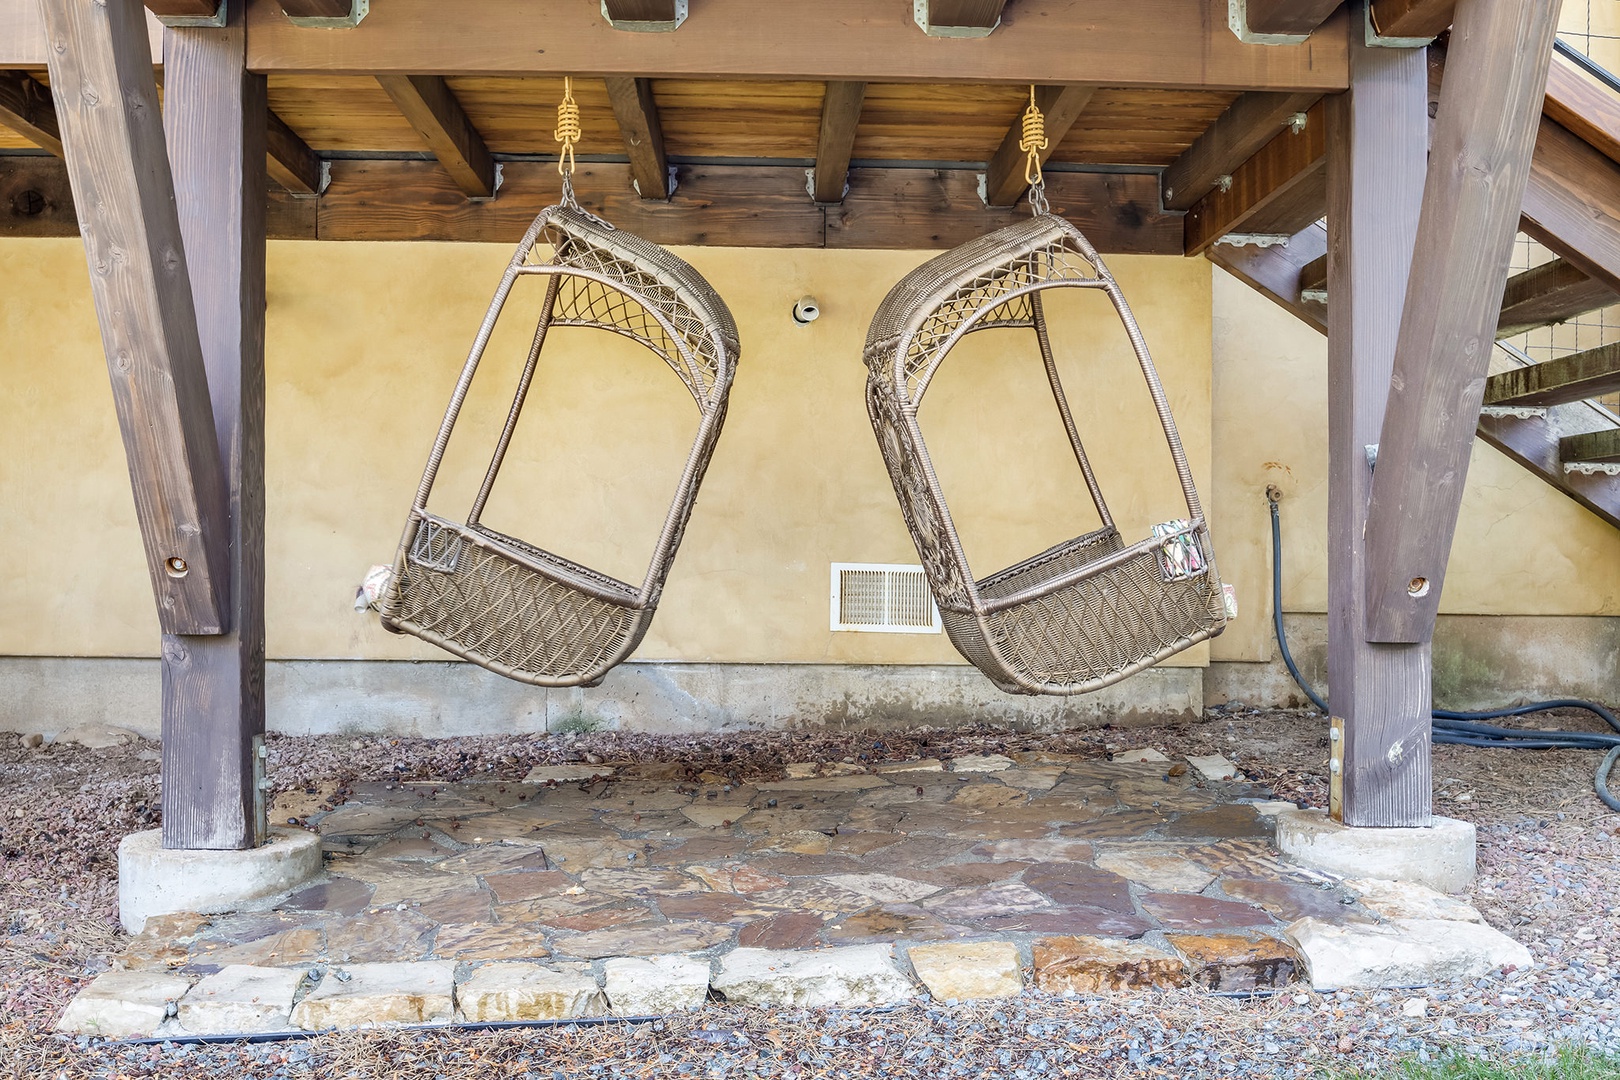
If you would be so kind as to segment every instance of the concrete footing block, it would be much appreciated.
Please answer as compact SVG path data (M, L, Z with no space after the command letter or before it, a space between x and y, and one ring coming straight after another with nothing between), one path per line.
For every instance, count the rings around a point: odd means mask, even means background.
M179 912L216 913L236 910L246 903L286 893L318 875L322 871L321 837L302 830L272 830L268 842L258 848L247 850L182 850L162 848L161 830L151 830L127 836L119 845L119 903L121 924L128 933L139 933L151 916Z
M1436 815L1428 828L1384 828L1348 827L1332 820L1321 810L1297 810L1276 815L1276 843L1283 854L1296 864L1348 878L1366 878L1417 883L1443 893L1459 892L1472 884L1476 875L1476 829L1471 823Z

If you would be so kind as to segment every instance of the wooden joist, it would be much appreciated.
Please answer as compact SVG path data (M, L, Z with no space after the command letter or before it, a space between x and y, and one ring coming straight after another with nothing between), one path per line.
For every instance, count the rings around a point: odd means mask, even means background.
M1432 802L1430 761L1431 651L1428 644L1390 647L1370 644L1365 631L1368 609L1365 584L1377 567L1366 547L1368 492L1375 475L1365 447L1376 442L1385 417L1401 311L1408 295L1414 240L1418 230L1428 139L1426 75L1421 51L1375 48L1352 42L1352 90L1326 99L1324 121L1330 130L1327 191L1328 361L1328 658L1329 699L1341 757L1338 798L1330 791L1330 814L1348 825L1390 827L1428 826Z
M1302 266L1299 272L1298 283L1299 290L1302 295L1308 291L1314 292L1318 291L1325 292L1327 279L1327 260L1325 254Z
M1525 367L1513 368L1487 378L1484 405L1540 407L1571 403L1620 391L1620 342Z
M143 9L131 0L93 4L70 0L48 0L42 6L51 41L50 79L75 199L82 212L91 289L106 354L160 625L169 634L219 634L228 628L230 584L226 490L157 95Z
M986 172L985 201L992 206L1010 206L1015 204L1029 187L1025 182L1027 154L1021 147L1023 109L1014 119L998 148L989 160ZM1045 85L1035 87L1035 103L1044 115L1047 146L1037 152L1042 165L1051 157L1080 116L1095 93L1095 87L1083 85L1058 86Z
M379 75L376 79L466 197L489 198L495 194L495 164L484 142L443 77L436 75Z
M605 80L610 101L628 154L633 187L643 199L668 199L670 181L663 132L649 79L609 77Z
M1334 92L1345 87L1348 27L1341 12L1305 45L1245 45L1227 30L1227 0L1133 0L1131 4L1076 3L1071 0L1021 0L991 38L980 40L940 40L920 33L903 3L845 0L771 4L766 27L758 0L703 0L692 5L694 14L677 33L610 33L604 28L598 2L577 0L544 4L544 18L535 17L533 0L488 0L456 5L453 33L446 30L443 0L387 0L375 3L357 32L325 34L313 43L309 32L292 25L274 5L253 4L249 13L249 69L270 74L396 74L449 71L467 75L558 76L588 72L642 77L783 80L966 83L1085 83L1104 86Z
M1321 216L1325 202L1325 159L1327 142L1324 129L1322 105L1312 106L1302 130L1287 129L1275 136L1233 173L1230 187L1213 189L1189 209L1185 221L1185 250L1188 255L1201 254L1223 236L1233 232L1291 235Z
M273 112L266 110L266 137L268 174L277 183L290 192L301 195L318 194L322 184L322 161L305 142Z
M1457 0L1370 0L1372 25L1379 35L1390 38L1432 39L1444 32L1452 23Z
M1461 0L1434 127L1422 212L1402 316L1367 524L1367 640L1382 643L1425 643L1431 639L1462 495L1512 247L1528 180L1556 24L1556 7L1539 0Z
M264 358L265 290L266 78L246 72L241 0L229 0L227 27L168 29L164 121L175 180L175 200L188 261L220 455L230 502L231 595L228 632L210 637L167 635L162 642L162 829L166 848L247 849L263 841L266 827L259 744L264 732L265 654L265 391Z
M1007 0L921 0L924 21L934 31L964 30L988 32L998 26Z
M1247 28L1252 34L1303 36L1314 32L1337 8L1342 0L1245 0L1245 19Z
M1620 296L1603 283L1593 279L1561 257L1517 274L1507 280L1496 332L1498 338L1514 336L1531 329L1563 322L1590 311L1620 303Z
M1560 459L1566 463L1620 463L1620 428L1610 428L1602 430L1567 436L1559 439Z
M27 73L15 71L0 72L0 125L9 128L38 146L59 157L63 154L60 133L49 91Z
M845 193L850 162L866 91L865 82L834 81L826 84L821 113L814 170L813 197L815 202L828 204L841 202Z
M1189 209L1281 132L1293 117L1308 110L1318 95L1251 92L1242 95L1166 169L1163 178L1163 197L1166 208L1177 210Z

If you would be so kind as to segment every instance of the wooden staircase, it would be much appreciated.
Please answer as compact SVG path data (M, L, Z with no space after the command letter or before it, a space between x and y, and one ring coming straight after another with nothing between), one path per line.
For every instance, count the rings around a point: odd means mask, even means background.
M1581 73L1574 59L1555 55L1520 227L1555 254L1555 258L1508 279L1496 333L1504 369L1489 377L1477 435L1613 525L1620 528L1620 416L1594 399L1620 392L1620 342L1538 363L1503 340L1620 303L1620 87L1607 87ZM1319 220L1272 246L1214 244L1205 250L1206 257L1324 334L1327 328L1327 230ZM1436 98L1445 61L1442 48L1431 47L1431 98Z

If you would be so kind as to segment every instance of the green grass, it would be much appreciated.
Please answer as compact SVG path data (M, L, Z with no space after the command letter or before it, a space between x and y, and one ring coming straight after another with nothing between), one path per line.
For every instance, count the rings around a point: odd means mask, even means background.
M1620 1080L1620 1058L1604 1055L1582 1048L1564 1048L1552 1057L1519 1057L1506 1061L1460 1056L1449 1056L1423 1063L1409 1060L1391 1068L1373 1073L1355 1072L1334 1074L1334 1080Z

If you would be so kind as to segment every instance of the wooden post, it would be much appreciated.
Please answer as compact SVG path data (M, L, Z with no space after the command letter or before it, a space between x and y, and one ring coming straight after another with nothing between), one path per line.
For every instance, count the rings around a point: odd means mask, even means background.
M90 270L90 278L161 628L167 633L218 634L226 630L229 584L226 500L184 251L174 207L172 181L165 152L143 7L135 0L46 0L42 7L48 34L51 88Z
M1335 717L1333 758L1341 772L1343 800L1330 811L1345 824L1367 826L1425 826L1431 815L1430 740L1430 645L1378 645L1366 641L1366 548L1363 536L1372 474L1366 447L1379 441L1423 190L1428 131L1426 62L1423 50L1370 49L1352 34L1350 90L1325 99L1328 217L1329 513L1329 704Z
M222 28L178 28L165 31L165 123L181 229L192 270L192 285L221 458L225 465L230 504L233 588L230 633L212 637L164 635L162 650L163 844L171 848L243 849L262 842L265 831L259 752L264 730L264 372L266 132L265 77L245 70L244 0L229 0L228 25Z
M1425 643L1431 638L1461 501L1515 234L1529 176L1559 8L1558 0L1464 0L1457 7L1425 183L1420 222L1400 328L1367 524L1368 596L1367 633L1374 642Z

